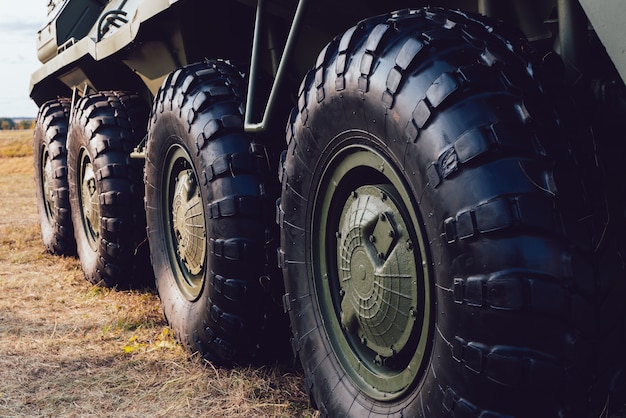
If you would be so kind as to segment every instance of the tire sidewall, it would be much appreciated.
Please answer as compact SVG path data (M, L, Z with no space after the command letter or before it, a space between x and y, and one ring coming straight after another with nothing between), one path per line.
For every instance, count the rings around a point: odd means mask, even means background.
M36 199L39 217L42 240L46 249L53 252L54 239L55 231L49 215L43 189L44 163L43 159L45 154L50 152L49 148L50 144L46 135L47 127L43 125L46 123L39 118L36 124L34 134L34 162Z
M70 124L67 143L68 149L68 178L70 198L71 213L77 250L83 272L87 280L95 284L99 284L101 280L99 273L99 257L98 252L93 249L89 243L84 224L82 203L80 200L81 189L80 178L80 162L81 152L87 155L93 167L94 173L98 171L98 161L95 157L96 152L92 148L84 125L80 119L74 117ZM99 236L96 241L99 247L102 233L100 225L97 225ZM96 193L99 193L99 185L96 180Z

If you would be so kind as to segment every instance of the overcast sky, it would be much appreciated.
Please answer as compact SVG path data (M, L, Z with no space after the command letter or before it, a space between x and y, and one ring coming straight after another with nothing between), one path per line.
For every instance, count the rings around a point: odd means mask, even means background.
M0 0L0 117L35 117L37 113L37 108L28 95L30 76L40 65L36 57L36 41L37 31L45 24L48 0Z

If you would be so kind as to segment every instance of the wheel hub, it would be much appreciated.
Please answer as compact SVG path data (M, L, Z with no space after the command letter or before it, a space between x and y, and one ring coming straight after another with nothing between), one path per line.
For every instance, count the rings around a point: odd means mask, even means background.
M200 191L196 181L192 170L183 170L177 175L172 205L172 223L177 246L178 255L189 272L194 275L200 274L204 266L206 247L205 240L206 236Z
M47 150L45 150L43 157L42 183L44 201L48 217L51 218L55 211L54 191L53 186L53 178L52 165Z
M100 219L100 209L97 190L96 187L96 179L92 164L85 158L86 162L83 164L81 184L81 201L83 216L83 218L90 243L91 243L95 250L95 242L99 236L98 227Z
M355 190L345 204L340 217L337 250L337 258L340 292L343 297L341 304L341 326L349 333L354 335L365 345L376 353L379 360L392 357L404 348L410 337L415 319L412 313L417 309L414 305L416 284L415 271L415 258L411 250L407 229L397 206L388 196L385 190L376 186L362 186Z

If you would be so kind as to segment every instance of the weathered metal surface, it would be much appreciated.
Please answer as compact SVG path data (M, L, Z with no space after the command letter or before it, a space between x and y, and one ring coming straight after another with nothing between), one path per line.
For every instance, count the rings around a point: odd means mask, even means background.
M624 24L626 21L626 8L623 0L579 0L586 14L608 53L620 75L622 80L626 80L626 30L624 30Z

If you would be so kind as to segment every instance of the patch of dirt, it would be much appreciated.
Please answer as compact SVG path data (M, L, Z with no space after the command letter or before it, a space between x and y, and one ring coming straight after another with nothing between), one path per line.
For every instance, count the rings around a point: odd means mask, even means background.
M32 156L23 156L24 149L30 149L31 131L0 131L0 150L4 143L22 151L13 155L0 153L0 416L124 416L185 417L191 416L268 417L317 416L317 412L310 408L299 371L290 365L254 368L216 369L208 362L192 356L174 341L161 312L157 295L148 291L112 291L91 285L84 279L77 258L52 256L46 253L41 242L35 199Z

